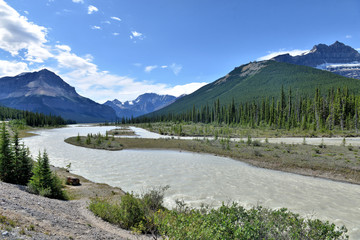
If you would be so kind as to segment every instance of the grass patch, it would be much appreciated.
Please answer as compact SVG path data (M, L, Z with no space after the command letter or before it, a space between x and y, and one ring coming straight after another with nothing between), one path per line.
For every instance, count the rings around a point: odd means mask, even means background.
M330 131L319 131L295 129L276 129L268 126L248 127L235 124L224 124L210 123L206 124L202 123L184 122L156 122L154 123L147 123L135 124L135 126L146 129L153 132L158 133L162 135L179 136L211 137L213 136L217 137L246 138L250 136L254 138L270 138L282 136L283 137L304 137L304 144L306 144L306 138L311 137L342 137L347 136L356 137L360 136L355 130L341 130L340 128L336 128Z

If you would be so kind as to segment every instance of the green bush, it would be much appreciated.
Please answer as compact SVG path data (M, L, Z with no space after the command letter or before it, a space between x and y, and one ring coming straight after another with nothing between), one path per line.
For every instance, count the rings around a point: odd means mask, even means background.
M163 204L164 192L168 187L161 188L152 189L144 194L138 196L132 193L128 193L121 197L120 203L111 203L107 200L98 198L94 199L90 202L89 208L94 214L111 223L119 225L120 227L140 233L151 233L156 236L157 232L157 228L154 224L154 216L157 211L166 209L161 205Z
M286 209L274 210L258 207L247 210L235 203L229 206L223 205L218 209L213 209L204 214L202 210L193 209L185 212L171 211L159 211L155 217L155 222L161 235L166 236L170 239L347 239L346 233L347 231L345 227L339 228L332 224L318 220L305 220L298 215L290 212Z
M173 210L168 210L162 207L164 188L152 190L139 197L132 194L127 194L123 196L120 203L111 203L106 200L95 199L90 202L89 209L97 215L105 220L118 225L124 228L143 233L152 233L155 239L159 234L167 239L283 239L348 239L346 227L339 228L332 224L318 220L304 219L284 208L277 210L271 210L260 206L247 210L235 203L231 205L223 205L217 209L202 208L198 209L194 209L187 207L183 201L176 201L177 207Z

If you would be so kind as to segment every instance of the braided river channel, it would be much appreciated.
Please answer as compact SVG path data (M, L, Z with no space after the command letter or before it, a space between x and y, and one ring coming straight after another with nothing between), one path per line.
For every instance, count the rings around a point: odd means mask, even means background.
M98 150L78 147L65 143L64 139L72 136L101 133L103 134L114 127L102 127L86 125L73 125L65 128L35 131L39 135L23 139L25 144L29 147L32 155L36 157L39 151L46 150L49 155L51 164L58 167L64 167L71 162L71 171L92 181L119 187L125 191L130 192L141 193L152 187L165 186L170 186L165 195L165 205L170 208L175 206L175 199L183 200L191 206L198 207L203 203L215 207L220 206L222 202L229 203L234 201L246 207L260 205L275 209L284 207L305 217L316 218L332 222L340 226L344 225L348 228L350 239L360 239L360 185L339 182L260 168L255 167L233 159L211 155L170 150L132 150L112 151ZM136 137L151 138L160 138L158 134L148 132L139 128L132 128L139 135Z

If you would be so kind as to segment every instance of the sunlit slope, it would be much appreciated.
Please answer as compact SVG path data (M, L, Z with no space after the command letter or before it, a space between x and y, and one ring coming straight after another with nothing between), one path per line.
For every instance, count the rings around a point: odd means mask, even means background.
M221 105L228 104L234 99L236 104L242 102L259 100L263 97L273 97L278 98L280 94L282 85L286 93L290 87L294 96L304 95L311 96L315 94L315 88L319 88L324 93L331 88L343 87L347 86L351 92L359 93L360 87L360 80L343 77L332 73L305 66L302 66L272 61L264 61L262 62L253 62L236 68L225 76L201 88L193 93L182 98L170 105L158 111L152 113L151 116L160 114L177 113L185 111L192 108L193 106L198 107L206 105L213 106L214 101L219 99Z

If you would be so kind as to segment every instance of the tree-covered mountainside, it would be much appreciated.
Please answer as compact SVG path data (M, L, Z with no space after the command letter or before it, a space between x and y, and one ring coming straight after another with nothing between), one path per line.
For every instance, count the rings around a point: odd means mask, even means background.
M217 99L223 107L233 103L237 106L242 103L254 101L258 102L263 98L275 98L275 101L280 98L281 88L287 89L291 88L293 96L306 96L313 97L315 94L315 88L319 88L324 95L330 88L347 87L351 93L359 93L360 89L360 80L343 77L330 72L316 69L310 67L278 62L269 60L271 61L253 62L238 67L225 76L201 88L193 93L182 98L170 105L156 112L146 115L150 117L172 114L184 113L194 108L200 108L207 105L212 106Z
M1 121L8 120L24 120L25 124L29 126L36 127L51 126L55 126L64 125L68 123L74 123L74 121L65 121L62 117L58 116L51 115L47 115L40 113L35 113L28 111L19 110L6 107L0 105L0 119Z

